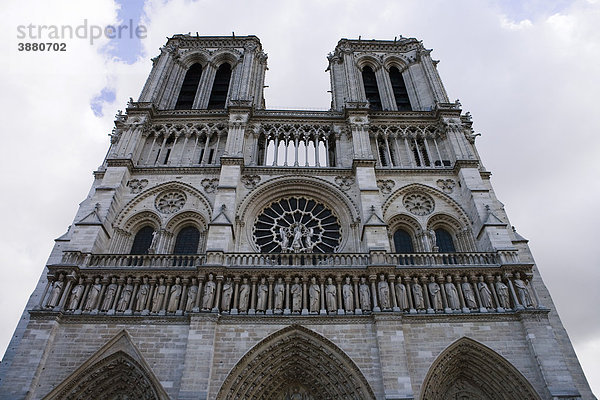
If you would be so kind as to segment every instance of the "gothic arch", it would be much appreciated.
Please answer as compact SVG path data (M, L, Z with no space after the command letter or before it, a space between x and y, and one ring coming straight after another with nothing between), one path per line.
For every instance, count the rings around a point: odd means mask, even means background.
M464 394L469 399L494 400L540 400L539 396L527 380L510 362L488 347L470 338L464 337L459 339L443 351L432 364L425 378L421 391L420 400L443 400L448 399L450 394Z
M419 237L423 231L422 227L416 219L406 214L397 214L392 217L388 222L389 227L388 232L390 243L393 243L394 234L398 229L402 229L408 232L411 236L412 241L415 251L422 251L422 246L419 241Z
M226 62L230 64L232 71L233 71L240 60L241 54L240 52L234 49L220 49L213 54L211 59L211 63L215 66L215 70L222 64Z
M169 397L131 340L127 332L123 330L99 350L61 383L42 399L47 400L72 399L83 400L88 399L109 400L125 398L131 399L154 400L167 400Z
M244 229L248 241L255 250L257 249L252 238L252 227L256 218L262 209L274 201L287 196L298 196L313 199L320 202L334 212L338 219L342 228L342 236L339 248L341 252L350 243L349 239L352 235L350 231L354 222L358 220L359 214L356 205L347 195L336 188L330 183L320 178L304 176L297 176L293 177L281 177L272 179L261 184L241 201L236 212L236 220L246 221Z
M387 214L392 212L392 211L390 206L396 201L402 198L406 194L410 192L423 192L428 194L435 198L444 202L450 207L455 214L454 217L459 221L461 226L466 227L471 227L471 222L465 210L453 199L441 191L426 185L415 183L409 184L402 187L393 192L385 202L382 207L384 218L391 218Z
M403 57L398 55L386 55L383 60L383 66L388 73L390 68L395 66L401 73L408 68L410 61Z
M360 72L366 66L370 66L375 73L381 67L381 63L379 59L376 55L367 53L362 53L364 54L359 54L356 58L356 65Z
M157 195L164 191L175 190L183 191L188 196L188 200L180 212L189 211L194 198L198 200L198 204L192 208L199 212L205 221L210 219L208 218L212 213L212 207L209 201L204 194L194 187L188 184L180 182L175 182L171 181L153 187L144 191L127 203L115 219L113 226L121 228L124 222L128 217L137 212L136 207L149 198Z
M150 225L156 230L160 229L161 223L161 219L155 212L151 211L141 211L129 217L123 226L124 230L130 233L134 233L142 227L146 225Z
M209 61L210 57L209 53L205 50L198 49L185 53L181 58L181 63L182 67L186 70L190 68L193 64L197 63L201 64L202 68L204 69Z
M330 399L374 399L375 397L372 390L364 376L353 361L333 343L317 333L298 325L292 325L265 338L246 353L229 373L216 398L220 400L250 398L263 398L267 399L282 398L290 388L299 386L315 399L325 398Z

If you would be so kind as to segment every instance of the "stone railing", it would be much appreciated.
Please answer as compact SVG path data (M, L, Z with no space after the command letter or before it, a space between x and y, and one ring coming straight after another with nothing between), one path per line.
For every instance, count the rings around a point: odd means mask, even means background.
M400 268L405 267L428 267L449 266L453 267L468 266L488 266L512 264L519 264L517 252L513 251L490 252L454 253L429 253L395 254L378 251L369 253L291 254L224 253L218 252L209 252L205 255L185 255L163 254L132 255L128 254L94 254L78 252L64 252L62 258L61 265L69 265L83 267L125 268L129 267L160 268L195 267L205 265L219 265L227 267L254 268L291 267L355 267L362 268L372 265L386 265Z
M531 265L517 264L491 264L492 259L473 255L469 260L477 261L478 265L392 265L373 263L378 257L383 261L399 257L383 253L366 255L371 259L338 255L339 267L323 268L313 264L307 268L279 264L278 268L265 263L266 268L255 268L257 260L247 255L215 253L209 253L206 265L197 265L195 259L188 259L196 267L182 268L171 268L172 256L163 256L166 262L159 255L145 256L144 260L160 261L163 268L123 266L119 268L106 268L96 262L107 262L113 256L65 255L66 260L86 260L86 266L62 264L48 266L48 282L36 310L59 312L69 314L112 315L181 315L185 313L208 312L251 315L262 314L307 315L356 315L377 312L391 312L413 314L439 314L504 312L528 308L543 308L530 281L532 277ZM211 263L211 258L221 258L224 262L220 264ZM119 260L130 260L124 254Z

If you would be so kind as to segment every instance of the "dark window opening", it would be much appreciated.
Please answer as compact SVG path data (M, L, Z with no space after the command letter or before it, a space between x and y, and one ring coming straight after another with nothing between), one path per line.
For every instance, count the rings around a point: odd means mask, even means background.
M210 149L209 153L208 162L206 163L211 164L212 164L213 160L214 153L214 149Z
M192 109L199 83L202 72L202 66L198 63L194 63L188 70L185 76L175 107L175 109Z
M388 166L388 163L386 155L386 149L384 145L380 143L378 147L379 151L380 160L381 166Z
M151 226L145 226L138 231L135 236L134 239L130 254L139 255L148 254L148 250L149 250L152 243L154 230Z
M393 236L395 251L397 253L414 253L414 250L412 240L410 234L406 231L402 229L398 229Z
M446 230L442 228L435 229L436 244L440 252L445 253L452 253L456 251L451 234Z
M167 165L166 164L168 163L169 157L171 153L171 149L170 148L168 149L167 150L163 164Z
M199 241L200 237L200 233L198 229L192 226L184 228L178 233L175 244L173 252L175 254L196 254L198 250Z
M391 82L394 96L396 103L398 111L410 111L412 110L405 83L402 75L397 67L391 67L389 73Z
M231 66L227 63L223 63L218 69L216 73L215 78L208 105L208 109L221 109L225 108L226 102L230 81L232 71L231 70Z
M204 153L204 149L203 148L200 150L200 154L198 163L201 164L202 162L203 157Z
M424 163L426 166L430 166L430 159L428 154L427 149L424 143L423 139L418 139L417 142L419 146L419 149L423 158Z
M381 101L379 93L376 79L375 74L370 66L365 66L362 71L362 75L366 98L369 102L369 108L373 110L381 110L382 108Z

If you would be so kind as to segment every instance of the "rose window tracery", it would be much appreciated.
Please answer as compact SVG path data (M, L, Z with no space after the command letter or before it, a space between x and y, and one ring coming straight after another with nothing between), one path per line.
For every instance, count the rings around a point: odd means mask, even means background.
M332 211L322 204L314 200L301 197L292 197L278 200L272 203L263 210L256 219L253 231L254 240L262 253L332 253L337 251L341 241L341 229L338 219Z
M184 193L179 191L171 191L169 192L165 192L160 195L156 198L155 205L157 210L164 214L169 214L174 213L180 210L184 205L186 201L186 197Z
M413 214L420 216L429 215L434 209L434 200L429 195L422 193L411 193L404 196L403 203L407 210Z

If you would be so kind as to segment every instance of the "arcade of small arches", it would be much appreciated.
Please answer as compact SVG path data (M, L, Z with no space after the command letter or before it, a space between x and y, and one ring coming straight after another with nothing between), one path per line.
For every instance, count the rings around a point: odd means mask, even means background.
M406 69L403 62L389 61L384 66L374 56L366 55L360 58L357 62L357 68L359 69L365 98L368 102L370 109L376 111L386 110L397 111L412 111L413 108L407 87L404 72Z

